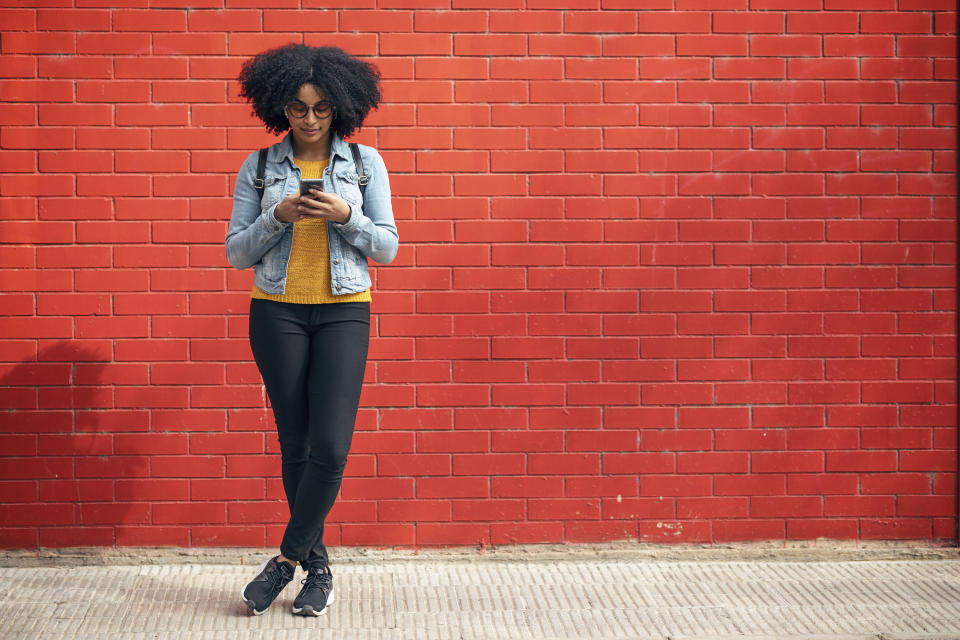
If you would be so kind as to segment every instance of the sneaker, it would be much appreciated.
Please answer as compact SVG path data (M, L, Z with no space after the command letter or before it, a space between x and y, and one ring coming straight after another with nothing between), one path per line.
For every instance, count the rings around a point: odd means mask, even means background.
M264 562L259 568L257 576L245 586L241 593L241 598L254 615L262 615L286 585L293 579L295 569L288 562L278 562L276 556Z
M300 615L319 616L325 614L327 605L334 603L332 575L328 566L321 565L308 568L308 576L302 582L303 586L293 604L292 613Z

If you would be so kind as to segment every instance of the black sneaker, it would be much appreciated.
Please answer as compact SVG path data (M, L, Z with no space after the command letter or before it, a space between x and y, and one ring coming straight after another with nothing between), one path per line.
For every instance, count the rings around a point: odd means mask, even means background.
M301 581L303 586L293 604L292 613L300 615L319 616L325 614L327 605L334 603L332 575L328 566L320 565L309 568L307 577Z
M288 562L278 562L276 556L264 562L259 568L257 576L245 586L241 593L241 598L254 615L260 615L264 613L284 587L293 579L295 569Z

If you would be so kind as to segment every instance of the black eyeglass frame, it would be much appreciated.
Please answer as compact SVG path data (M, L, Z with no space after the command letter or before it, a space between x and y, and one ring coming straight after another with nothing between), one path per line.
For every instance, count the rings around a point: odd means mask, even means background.
M331 102L326 100L319 101L313 105L308 105L299 100L295 100L285 105L284 111L287 116L299 119L305 118L309 110L312 109L314 114L318 119L322 119L334 113L335 109L335 105ZM297 115L296 111L303 111Z

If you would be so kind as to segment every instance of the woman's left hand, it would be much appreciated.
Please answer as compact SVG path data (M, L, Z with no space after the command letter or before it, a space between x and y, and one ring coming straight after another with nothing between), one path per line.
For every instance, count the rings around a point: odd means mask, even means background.
M343 224L349 220L351 212L350 207L344 200L335 194L311 189L309 195L300 196L297 208L300 219L311 218L322 218L336 223Z

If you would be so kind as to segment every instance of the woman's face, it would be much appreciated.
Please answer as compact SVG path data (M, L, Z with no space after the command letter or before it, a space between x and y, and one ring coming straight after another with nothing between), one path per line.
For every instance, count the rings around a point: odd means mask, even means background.
M328 102L325 95L314 85L308 83L301 86L295 98L286 105L286 114L296 143L303 147L316 147L324 144L329 145L330 127L333 118L332 103Z

